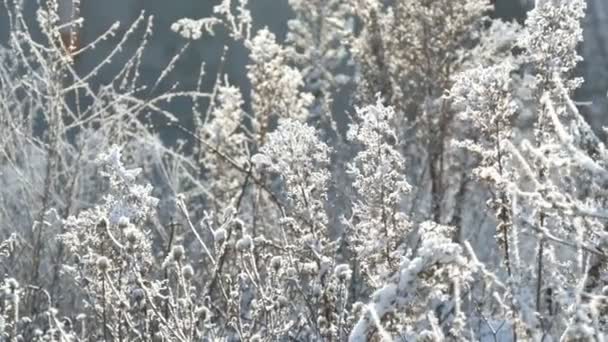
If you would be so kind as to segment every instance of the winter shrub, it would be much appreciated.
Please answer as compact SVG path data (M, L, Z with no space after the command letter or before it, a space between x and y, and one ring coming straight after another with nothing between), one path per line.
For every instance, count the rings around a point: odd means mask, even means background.
M608 328L607 219L608 151L580 114L571 93L582 83L575 75L585 1L538 1L523 26L489 19L490 3L482 0L288 1L294 11L284 43L266 28L255 30L247 1L220 0L210 18L182 18L170 28L187 43L221 31L248 51L248 94L220 71L212 90L185 90L165 82L184 51L178 52L151 86L140 81L141 61L153 29L153 19L143 14L121 33L118 44L98 66L85 73L75 68L79 56L120 31L117 23L92 43L68 47L61 33L86 25L79 17L68 23L58 17L56 1L41 2L35 20L45 39L36 42L18 0L3 1L10 20L10 40L0 50L0 341L469 341L603 341ZM91 81L132 39L139 44L108 83L94 88ZM177 97L191 101L191 127L184 127L166 104ZM347 95L352 106L344 130L339 129L334 99ZM171 145L159 138L162 129L176 129L188 138Z

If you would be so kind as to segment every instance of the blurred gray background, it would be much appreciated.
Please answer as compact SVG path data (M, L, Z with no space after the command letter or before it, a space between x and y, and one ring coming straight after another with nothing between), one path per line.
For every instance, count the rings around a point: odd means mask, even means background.
M185 44L185 40L170 30L171 23L183 17L195 19L211 15L212 8L220 0L81 0L81 16L85 18L85 23L81 33L82 44L88 42L98 36L118 20L121 24L118 38L143 11L154 16L154 33L147 48L142 67L142 77L144 82L153 83L169 61ZM592 105L584 108L584 113L596 129L607 123L608 102L606 95L608 88L608 0L588 0L587 16L584 24L585 30L585 41L581 48L585 61L581 64L579 71L586 81L582 89L578 92L577 97L579 101L592 101ZM204 89L210 89L214 83L224 45L231 44L221 33L214 37L206 37L196 42L189 48L181 61L164 84L164 89L174 82L179 82L184 89L191 88L195 86L201 62L206 62L206 75L204 79ZM255 28L267 27L276 34L279 41L284 39L287 27L287 21L292 15L287 0L250 0L250 6L254 19ZM247 55L243 46L230 46L224 68L231 82L247 89L248 85L245 73ZM530 0L496 0L496 11L494 15L501 18L522 20L525 15L525 9ZM116 57L94 80L94 86L109 82L117 70L122 67L131 50L137 48L139 34L129 42L127 49ZM116 43L115 39L104 42L93 52L81 56L77 62L77 68L84 73L96 66ZM186 101L177 101L170 106L183 118L189 118L191 104ZM6 42L8 26L5 8L0 6L0 42ZM25 8L33 29L36 25L34 15L38 0L25 0ZM165 139L172 140L175 136L175 132L162 132ZM188 125L188 120L182 123Z

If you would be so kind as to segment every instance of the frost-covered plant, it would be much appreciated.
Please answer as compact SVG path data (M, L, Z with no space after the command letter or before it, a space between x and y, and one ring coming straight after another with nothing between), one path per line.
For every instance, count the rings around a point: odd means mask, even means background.
M80 333L100 340L148 340L191 341L207 336L214 336L214 331L207 323L209 314L202 298L194 292L194 270L190 264L185 248L177 242L170 243L166 251L160 254L154 251L152 233L149 228L152 215L157 209L157 200L149 195L151 187L140 185L135 181L140 169L126 169L122 163L120 149L114 146L109 152L100 156L99 161L107 173L109 192L98 205L64 221L65 233L60 236L72 261L64 265L63 274L73 280L80 290L72 295L78 300L83 302Z
M150 185L142 186L134 183L137 176L141 173L141 169L134 169L128 170L122 163L122 154L120 148L114 144L109 151L101 154L98 158L98 162L102 168L106 168L105 174L109 179L111 192L103 198L105 207L107 205L107 218L109 224L118 225L118 224L127 225L129 222L138 223L146 220L150 215L151 210L156 206L158 200L150 195L152 188Z
M209 179L211 183L207 190L211 193L206 197L212 203L215 210L222 210L239 193L241 184L246 175L238 170L234 170L234 166L230 163L235 163L240 166L246 166L249 158L248 149L250 139L243 125L245 114L243 109L244 103L240 89L229 84L225 81L216 88L216 103L212 104L211 110L202 123L199 134L205 144L198 146L200 157L199 164L205 168L202 174L205 178ZM214 151L209 151L210 147Z
M441 222L453 221L449 213L460 209L452 195L455 189L464 187L465 180L446 176L450 171L466 172L468 166L466 161L456 156L446 156L455 153L449 149L448 142L451 136L458 135L463 128L453 124L454 110L441 98L451 85L453 76L467 67L476 58L471 49L484 34L489 2L484 0L467 0L463 1L396 1L392 2L374 1L360 2L357 6L357 13L363 23L360 32L351 42L356 68L357 97L364 103L373 102L376 93L380 92L387 103L395 107L395 124L405 127L398 132L402 141L407 142L409 137L416 135L416 139L402 147L415 170L421 169L413 178L421 193L414 205L415 214Z
M460 143L472 153L480 154L480 161L475 171L478 178L489 183L494 189L491 206L496 212L496 217L499 223L497 230L499 244L505 253L504 261L508 274L511 275L511 266L509 246L509 231L512 225L511 208L507 187L509 179L512 179L509 166L510 162L510 151L509 146L505 146L505 140L510 140L513 136L511 124L516 113L516 103L511 94L513 90L511 75L514 66L509 60L502 63L486 67L480 66L467 70L456 77L454 85L451 90L450 95L456 109L460 106L464 107L459 115L464 122L474 128L476 141L468 140Z
M327 193L329 178L328 168L330 148L320 140L318 133L314 128L295 119L280 119L276 130L268 134L266 143L260 147L260 153L254 156L253 161L258 168L265 169L277 174L281 182L278 184L285 196L279 199L282 212L278 227L265 231L276 236L275 243L284 247L284 252L279 254L281 259L272 259L269 281L290 288L295 285L300 291L286 297L302 305L310 305L311 300L319 310L308 313L317 318L312 323L298 320L293 323L301 327L303 336L320 336L331 338L343 333L337 325L345 324L345 318L339 310L341 301L343 307L346 300L346 280L349 276L347 269L337 268L332 274L332 270L336 265L335 257L336 245L330 238L326 208ZM299 313L288 310L295 320Z
M98 65L89 70L79 70L76 66L77 60L102 41L116 36L121 25L115 24L99 37L76 49L67 49L60 33L69 25L80 25L81 17L64 24L59 18L55 1L46 2L37 11L36 22L25 19L21 1L3 1L2 6L9 18L10 35L6 46L0 47L0 129L1 133L0 144L2 150L0 204L0 235L3 239L14 232L19 232L29 247L22 250L22 257L7 260L5 266L11 269L11 276L32 288L25 287L22 313L38 317L45 306L44 288L54 299L61 290L62 282L59 272L65 259L64 247L54 239L62 230L61 220L101 200L102 193L96 178L98 165L94 160L103 151L108 151L112 143L125 145L124 154L143 168L147 178L162 169L169 183L191 172L189 160L180 159L175 173L166 171L166 158L174 152L161 143L154 129L148 125L151 120L176 121L175 117L164 107L168 100L180 97L198 99L208 96L200 91L182 92L160 86L172 69L174 59L154 84L147 90L140 85L140 71L142 55L152 31L152 19L142 14L126 27L117 44ZM124 65L113 74L107 73L112 82L96 87L92 87L93 81L130 40L139 40L139 46L126 57ZM34 40L31 33L38 25L43 35L40 41ZM71 305L56 298L62 304ZM183 184L178 181L178 190Z
M83 289L82 293L75 293L76 299L85 302L89 334L105 340L115 339L119 336L143 336L147 333L141 328L146 322L141 319L142 313L137 301L144 301L143 277L147 276L155 265L152 253L150 234L145 228L158 202L156 198L150 196L151 187L138 185L135 180L141 169L126 169L122 163L120 149L115 145L110 151L101 155L99 161L106 173L109 184L109 192L98 205L91 209L80 212L77 216L70 216L64 223L64 233L60 238L69 256L74 262L67 262L62 273L65 276L73 278L79 288ZM135 327L122 326L121 320L130 321ZM132 316L127 314L131 304L135 304ZM139 291L142 298L133 298Z
M252 93L246 94L220 71L210 92L202 91L202 69L195 90L181 90L177 84L163 88L182 52L170 61L154 84L143 86L138 72L153 23L143 14L128 28L106 60L86 73L74 66L86 50L119 32L116 25L89 46L67 46L54 0L41 8L37 17L46 40L33 41L19 2L7 1L11 32L9 45L0 49L0 320L0 340L48 341L319 341L408 340L424 341L503 340L604 340L608 308L606 270L608 153L579 113L570 95L580 82L573 77L584 1L543 1L530 14L524 27L488 19L486 0L365 1L290 1L294 14L285 43L267 29L254 30L247 0L218 2L211 18L180 20L171 28L190 41L222 29L249 53L248 75ZM357 102L345 133L315 118L331 118L335 94L351 95L343 86L352 67L355 93L340 103ZM134 38L142 41L108 84L92 87L94 77ZM180 96L192 101L192 128L181 126L164 104ZM169 146L159 140L157 130L170 125L192 140Z
M238 3L228 0L223 0L218 4L213 7L214 16L205 18L198 19L182 18L175 22L171 27L172 30L187 39L195 40L199 39L206 33L213 35L215 27L220 25L224 26L232 38L237 39L248 39L250 35L252 20L250 12L247 8L248 0L238 0Z
M385 107L378 98L377 103L357 110L357 115L348 132L348 140L362 147L348 167L357 197L353 198L351 228L345 231L344 238L354 249L357 273L353 280L357 289L365 285L375 289L391 274L395 271L401 257L405 255L404 244L410 229L410 224L402 210L403 197L409 192L410 187L405 178L405 162L397 148L398 140L395 130L390 125L395 114L392 107ZM369 239L370 235L376 238Z
M585 13L586 3L582 1L557 1L557 4L552 1L539 1L536 6L529 14L526 20L526 33L521 36L520 41L521 46L526 49L526 59L536 70L540 82L548 82L554 74L569 80L570 73L582 59L577 52L577 46L582 40L583 35L581 21ZM580 85L580 80L574 79L566 83L569 89L574 88Z
M349 342L368 341L376 330L383 340L393 340L400 337L435 341L447 338L461 338L466 323L458 303L461 298L455 298L453 309L454 318L447 337L438 326L437 320L445 321L445 317L436 315L451 315L437 308L446 298L450 285L458 288L468 282L472 268L463 253L462 247L451 240L451 227L442 226L426 221L420 228L421 242L412 256L402 258L397 269L379 289L373 293L370 302L361 309L362 313L350 334ZM461 294L458 289L452 293L457 296ZM408 314L397 315L402 310ZM390 314L395 316L389 319Z
M345 41L354 28L354 18L351 4L344 0L318 0L312 1L290 0L290 4L295 13L295 18L288 22L289 29L286 40L290 51L290 58L300 70L307 91L314 95L315 99L313 111L330 127L336 129L332 116L332 99L335 92L348 81L349 77L346 73L346 62L350 58L348 48Z
M304 121L310 116L310 106L314 100L311 94L302 90L305 84L301 73L296 69L287 65L288 57L286 49L277 43L275 35L266 29L262 29L246 44L250 51L251 63L248 67L248 77L252 85L252 108L255 114L257 138L258 143L263 144L272 120L281 117L289 117Z
M293 213L294 218L307 222L307 231L314 236L319 233L326 234L327 217L324 206L326 198L329 176L328 168L330 148L319 139L317 131L312 127L293 119L281 119L276 130L268 135L268 140L260 149L261 154L256 156L254 162L267 165L280 176L285 186L284 190L288 197L289 213Z
M380 1L369 1L359 7L360 14L365 23L363 31L354 46L356 56L360 61L362 74L360 86L369 88L362 92L370 102L377 92L381 91L386 100L395 105L398 111L406 111L409 104L415 103L420 107L428 97L431 101L440 96L449 83L449 79L467 53L467 45L481 33L484 15L488 9L488 2L483 0L469 0L465 1L421 1L417 2L397 1L386 6Z
M516 84L510 74L515 65L510 61L466 72L459 78L452 93L459 104L464 106L463 117L478 124L481 134L473 148L483 155L482 166L489 161L491 166L480 169L478 175L489 181L495 193L493 203L497 213L499 245L504 246L507 280L503 295L506 306L514 337L527 339L560 338L564 340L602 340L604 333L599 312L605 311L600 272L605 266L603 261L604 228L601 222L604 204L602 188L605 180L604 146L584 121L571 97L571 92L581 81L569 77L580 58L575 50L581 39L580 21L584 8L584 1L573 1L568 3L542 2L530 13L518 44L523 51L520 57L524 72L532 74L532 80L519 85L527 89L528 96L518 103L529 108L515 108L512 86ZM533 131L510 129L518 115L523 116L528 111L533 112ZM533 265L523 260L534 260Z

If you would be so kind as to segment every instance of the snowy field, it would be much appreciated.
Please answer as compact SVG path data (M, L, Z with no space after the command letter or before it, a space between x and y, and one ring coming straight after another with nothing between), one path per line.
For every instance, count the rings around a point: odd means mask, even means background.
M150 1L143 12L139 3L3 0L0 6L0 208L0 341L120 342L271 341L578 341L601 342L608 332L608 151L605 146L606 73L608 9L603 0L537 0L521 20L508 20L506 2L483 0L284 0L224 0L195 5Z

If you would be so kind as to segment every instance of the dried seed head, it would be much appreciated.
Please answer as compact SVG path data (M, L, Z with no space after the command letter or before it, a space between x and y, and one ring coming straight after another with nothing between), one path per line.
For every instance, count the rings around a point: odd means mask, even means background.
M277 306L280 307L286 307L288 305L289 301L285 296L281 295L276 298Z
M237 241L236 248L240 251L245 252L243 251L251 250L253 247L253 241L251 237L252 236L246 235L245 236Z
M207 307L203 306L199 306L195 311L195 314L197 314L199 318L200 321L204 322L208 320L211 316L211 312L210 311Z
M177 245L172 248L172 250L171 255L173 259L173 260L178 261L182 260L185 254L185 250L183 246L179 245Z
M139 302L143 300L145 296L144 290L140 288L136 288L132 290L131 295L131 299L135 302Z
M297 272L295 268L293 267L289 267L287 270L287 277L292 278L296 276L297 274Z
M282 260L281 256L273 256L271 259L270 263L272 268L275 272L279 270L281 266L282 262Z
M190 280L194 275L194 271L191 265L189 263L182 268L182 273L185 279Z
M9 278L5 280L5 283L9 291L14 292L19 288L19 283L13 278Z
M134 227L130 227L125 230L125 236L128 242L132 244L136 244L138 239L137 232L135 228Z
M110 261L107 257L103 256L100 256L97 260L96 264L100 271L104 272L108 269L110 265Z
M152 341L155 342L163 342L164 340L164 339L161 333L160 332L156 332L153 336L153 337Z
M125 216L123 216L119 218L118 222L118 226L120 229L124 229L128 226L130 222L129 223L129 218Z
M319 270L318 265L314 262L307 262L301 264L301 268L302 272L306 274L313 275L317 274Z
M349 265L347 264L340 264L335 267L334 272L335 276L341 281L344 281L350 277L352 272Z
M222 228L219 228L213 232L214 240L216 243L220 243L226 239L226 230Z
M244 224L243 223L240 219L234 219L232 223L233 224L233 228L237 231L242 231L243 229Z

